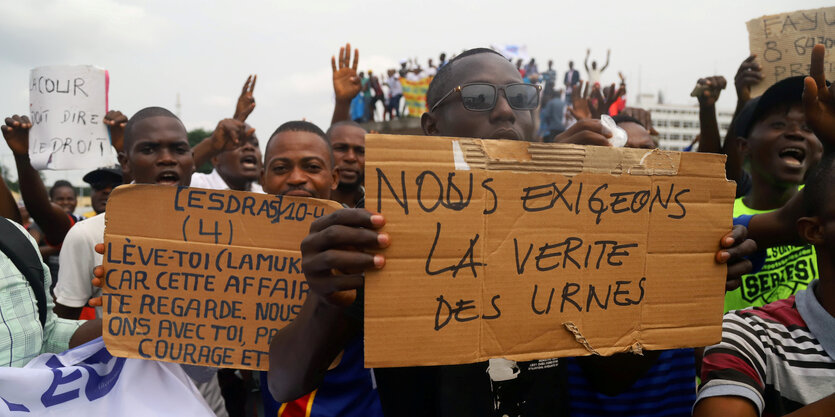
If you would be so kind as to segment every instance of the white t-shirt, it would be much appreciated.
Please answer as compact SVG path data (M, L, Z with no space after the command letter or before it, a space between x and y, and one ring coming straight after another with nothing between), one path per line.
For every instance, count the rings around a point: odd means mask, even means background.
M71 227L64 240L59 257L59 275L54 290L57 303L70 307L84 307L91 297L101 296L101 289L94 287L91 283L95 266L102 264L102 256L94 251L94 245L103 242L105 222L103 213L80 222ZM97 317L102 317L101 307L96 307Z
M226 190L230 189L228 185L219 174L216 169L213 169L211 173L207 174L196 172L192 175L190 186L192 187L216 190ZM264 193L261 185L256 182L252 182L250 188L249 192L260 193Z
M399 95L403 95L403 90L398 76L397 75L390 77L385 81L389 88L391 96Z
M69 231L64 240L59 261L59 280L54 289L57 303L71 307L83 307L91 297L101 296L101 289L93 286L91 282L95 266L103 264L103 256L95 252L94 245L104 241L105 221L105 214L103 213L75 224ZM213 370L214 374L209 376L208 380L202 380L189 373L203 397L218 417L227 417L228 413L225 408L225 403L222 396L214 368L205 368ZM101 307L96 307L97 317L102 317Z
M589 82L592 86L595 84L600 82L601 74L602 72L600 68L596 69L589 69Z

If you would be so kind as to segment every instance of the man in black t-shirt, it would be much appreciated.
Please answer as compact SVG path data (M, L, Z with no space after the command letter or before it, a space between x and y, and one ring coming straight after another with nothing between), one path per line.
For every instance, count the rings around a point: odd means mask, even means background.
M269 385L273 396L280 401L291 400L312 391L321 381L330 364L352 337L362 331L362 305L357 296L363 285L362 270L383 267L384 256L362 252L389 246L388 234L375 232L385 222L382 217L360 209L346 209L320 219L311 228L311 233L302 244L303 267L311 292L294 326L304 327L303 340L295 341L307 347L288 356L275 342L271 345ZM375 374L384 411L387 416L513 416L562 415L567 402L557 359L517 363L495 358L489 362L449 366L375 369ZM533 112L537 109L539 93L535 86L523 87L513 95L529 95L529 100L509 102L504 87L523 81L515 67L496 52L488 49L472 49L459 55L438 71L427 92L427 104L430 110L422 116L422 127L425 135L522 140L532 140L534 131ZM581 121L561 135L560 141L578 143L605 141L607 133L598 120ZM461 99L469 91L460 91L457 87L477 82L483 85L479 95L492 88L495 99L490 108L471 109L472 104Z
M316 389L332 363L349 341L362 332L362 292L365 270L384 268L386 247L391 244L390 235L378 231L385 223L385 217L360 209L342 209L316 220L301 245L304 274L311 290L289 333L285 327L272 341L270 351L269 389L278 401L292 400ZM383 412L388 416L565 416L568 403L562 372L556 359L517 363L495 357L488 362L447 366L374 369ZM519 72L502 56L489 49L474 49L462 53L439 70L427 92L428 111L420 119L425 135L493 139L531 140L534 132L533 114L539 103L537 86L523 85ZM587 119L578 122L555 138L555 143L606 144L611 133L597 120ZM629 387L640 375L642 367L630 358L619 378L606 378L607 370L621 365L617 360L592 362L585 371L590 376L601 375L601 389ZM743 254L744 227L723 237L717 263L736 263Z

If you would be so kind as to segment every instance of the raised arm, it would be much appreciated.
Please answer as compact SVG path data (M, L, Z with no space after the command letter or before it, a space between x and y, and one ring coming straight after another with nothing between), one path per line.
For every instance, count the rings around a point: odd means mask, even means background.
M601 73L606 70L609 65L610 59L610 49L607 49L606 60L606 62L604 66L600 69Z
M223 151L236 149L246 143L246 139L254 133L255 128L248 128L245 122L256 106L255 100L253 96L257 75L251 75L247 78L237 101L233 119L224 119L220 121L211 135L203 140L192 148L195 167L201 166Z
M735 116L742 108L751 98L751 88L761 82L764 78L761 71L761 67L756 61L757 55L753 54L746 58L741 64L734 78L735 86L737 93L737 103L735 111Z
M755 85L762 81L763 77L760 65L755 62L756 55L751 55L742 62L734 78L737 95L737 104L732 122L728 129L723 146L723 151L727 155L726 170L727 178L737 181L742 177L743 165L743 156L739 144L735 129L737 116L746 103L751 99L751 88Z
M15 115L5 119L5 124L0 128L7 143L14 155L22 197L31 217L40 227L49 243L53 245L60 245L73 222L67 213L60 207L50 201L48 193L38 172L32 167L29 157L29 130L32 125L28 117Z
M587 51L584 62L584 65L587 73L589 73L588 58L589 60L590 53L590 49L587 49Z
M108 128L111 140L111 143L117 152L123 152L124 142L124 129L129 118L121 112L116 110L110 110L104 117L103 122Z
M227 150L233 150L248 142L245 140L255 133L255 128L248 128L244 122L234 119L223 119L218 124L212 134L196 145L192 148L194 161L196 167L208 162L215 156Z
M691 94L697 98L699 103L700 137L698 152L722 153L721 139L716 114L715 104L721 93L725 88L727 83L724 77L720 76L714 76L699 79L696 86Z
M354 49L353 63L351 63L351 47L349 42L344 47L340 47L338 62L336 57L332 57L333 85L335 97L335 105L331 123L332 124L342 121L346 121L350 120L350 104L353 99L361 91L361 82L357 74L359 50Z
M824 62L825 48L821 43L813 47L810 74L804 81L805 85L803 99L804 110L807 122L823 145L825 154L835 151L835 83L827 88L824 70Z
M257 75L249 75L247 78L238 99L233 117L233 119L245 122L251 112L253 111L256 106L255 100L253 95L255 86L257 79Z
M310 233L301 244L303 270L311 290L298 317L275 336L270 345L270 366L268 380L270 392L277 401L284 402L295 399L310 392L318 387L330 365L351 339L360 332L362 319L361 303L357 301L357 291L363 287L365 270L382 268L385 262L383 255L363 252L390 246L390 238L388 234L375 231L383 226L384 220L381 215L374 215L363 209L343 209L319 219L311 225Z

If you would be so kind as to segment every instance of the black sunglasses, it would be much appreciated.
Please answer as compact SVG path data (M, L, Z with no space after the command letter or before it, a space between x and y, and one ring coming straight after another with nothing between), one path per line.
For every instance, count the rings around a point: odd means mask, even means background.
M485 83L472 83L459 86L457 86L437 101L430 111L434 111L438 107L451 95L456 92L460 92L462 99L462 103L467 110L474 111L489 111L493 109L497 101L498 94L498 90L503 90L511 108L518 110L534 110L539 104L539 92L542 87L538 85L523 83L515 83L502 86L497 86Z

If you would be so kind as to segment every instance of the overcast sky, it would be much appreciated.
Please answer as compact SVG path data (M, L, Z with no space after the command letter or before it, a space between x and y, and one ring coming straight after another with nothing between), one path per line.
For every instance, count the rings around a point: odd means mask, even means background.
M471 47L505 44L526 45L528 52L542 64L553 58L560 79L571 59L581 68L587 47L600 63L609 47L612 51L610 66L602 81L614 82L619 70L626 76L629 101L639 93L663 91L667 103L696 104L688 95L698 77L719 74L731 80L741 60L749 54L745 21L767 14L828 6L822 0L696 1L582 1L516 2L492 0L394 1L246 1L224 2L155 0L135 1L94 0L40 1L0 0L5 15L0 30L3 48L0 70L0 114L6 116L28 110L28 70L45 65L94 64L110 71L110 106L129 115L145 106L161 106L174 110L179 92L185 127L212 129L221 118L231 117L238 94L248 73L259 74L255 92L257 107L249 119L264 143L268 135L283 122L304 117L326 129L333 106L330 59L346 41L360 49L360 69L382 71L407 57L434 58L442 51L450 55ZM735 96L732 86L720 98L719 108L733 108ZM10 152L4 142L0 146L0 161L8 165ZM67 175L48 175L48 182Z

